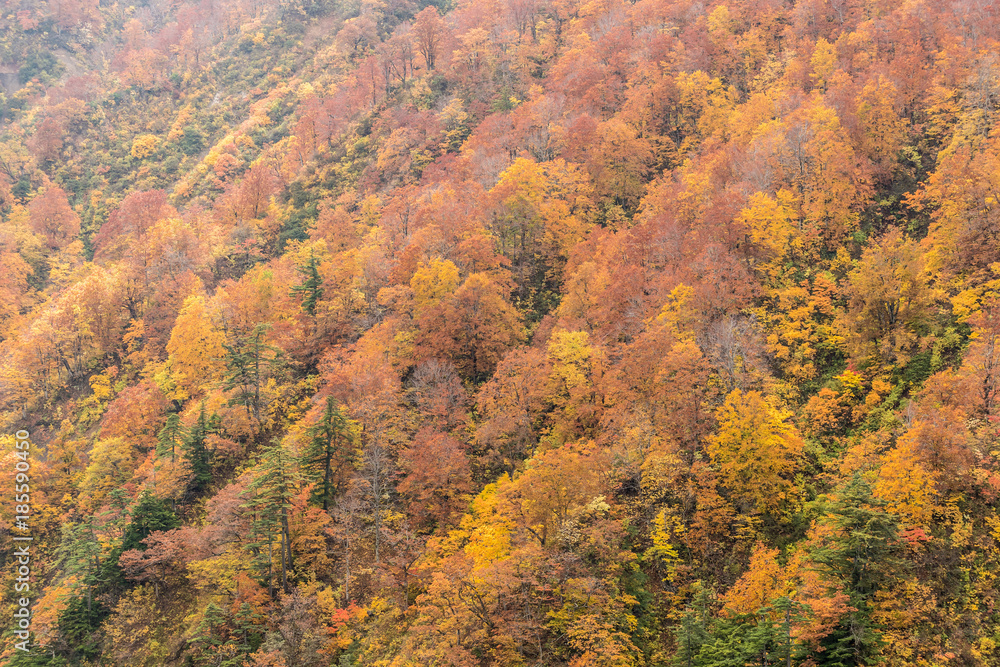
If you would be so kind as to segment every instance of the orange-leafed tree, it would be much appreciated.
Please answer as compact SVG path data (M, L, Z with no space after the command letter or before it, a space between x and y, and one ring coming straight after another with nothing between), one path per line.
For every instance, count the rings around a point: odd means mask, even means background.
M989 300L980 311L968 319L973 329L974 337L963 364L972 377L975 384L976 408L985 415L993 414L1000 396L1000 303L995 298Z
M430 529L453 525L467 504L468 496L472 491L470 466L461 442L452 435L424 427L418 432L412 444L401 452L400 459L407 472L396 488L411 499L409 513L415 527Z
M100 425L102 438L120 437L133 442L141 452L147 452L156 445L158 433L161 427L169 403L157 385L150 379L145 379L132 386L125 388L109 403Z
M606 464L601 452L589 442L567 444L538 454L526 462L525 470L512 481L498 486L498 494L508 507L509 516L542 547L550 546L562 526L578 511L603 493L604 487L601 472Z
M505 353L525 337L520 315L506 300L500 287L484 273L471 274L453 296L425 313L417 322L419 329L416 342L417 357L425 358L440 357L450 359L463 376L474 379L484 379L492 372Z
M427 70L434 71L436 67L442 40L446 37L447 26L434 6L427 6L415 16L412 33L418 51L423 58Z
M467 412L470 402L469 397L453 365L445 360L429 359L415 367L410 382L409 396L423 416L445 429L451 429L465 423L469 418Z
M546 403L546 386L550 365L547 357L540 349L515 349L507 354L497 367L492 377L479 391L476 402L480 417L475 437L476 449L482 465L492 471L512 473L520 462L529 456L538 441L541 417Z
M161 190L134 192L123 200L94 237L95 259L100 260L122 259L128 255L134 257L133 261L144 267L148 264L149 258L142 255L147 252L147 231L159 220L176 215L176 211L168 205L165 191Z
M28 278L32 273L32 268L18 253L0 249L0 331L9 319L19 313L23 307L29 303L29 287Z

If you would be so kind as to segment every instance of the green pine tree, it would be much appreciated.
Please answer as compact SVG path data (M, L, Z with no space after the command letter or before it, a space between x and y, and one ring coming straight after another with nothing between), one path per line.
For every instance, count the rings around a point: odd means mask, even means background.
M246 490L244 506L249 510L252 516L249 538L249 545L254 554L254 562L262 572L266 570L270 595L274 596L275 592L273 567L274 555L278 556L281 579L281 588L285 593L290 592L288 574L292 566L292 558L288 514L292 499L300 486L301 478L297 471L294 459L283 445L276 444L264 453L256 468L256 474Z
M245 406L248 416L260 425L261 419L260 414L261 402L260 391L264 382L279 362L279 349L266 343L265 336L271 325L262 323L255 326L248 334L235 334L231 343L225 343L227 372L223 384L225 390L230 391L235 390L236 394L230 404Z
M235 631L240 637L242 650L247 653L251 653L257 650L261 645L266 628L264 616L257 611L247 602L242 602L234 615L233 620Z
M102 550L95 531L92 519L76 524L63 524L61 528L61 542L56 552L57 558L61 561L64 572L78 581L78 586L83 588L81 599L85 601L87 608L92 610L95 593L103 582Z
M198 419L185 436L182 446L184 457L191 469L191 477L188 483L188 492L196 494L204 490L211 481L211 453L206 447L206 437L215 430L214 420L207 417L203 403Z
M184 430L178 414L173 413L168 416L165 426L158 432L157 456L163 458L169 454L172 463L175 459L176 450L185 437Z
M696 582L697 589L691 602L681 617L680 622L675 631L675 639L677 647L677 651L674 657L674 664L678 667L694 667L701 664L698 660L698 655L702 647L710 638L713 624L710 609L712 595L710 590L701 585L701 582Z
M774 647L769 658L770 664L776 665L783 663L788 667L804 657L804 647L796 643L793 634L793 628L805 622L808 618L808 608L788 596L782 596L773 602L771 606L761 611L770 619L773 612L777 612L777 621L772 627L772 633L774 640Z
M204 660L210 660L218 647L224 643L225 635L226 614L220 607L213 602L209 602L205 608L201 622L195 627L194 634L188 641L196 653Z
M328 396L324 413L319 422L309 429L310 440L303 453L303 465L310 482L319 482L321 476L322 481L314 493L314 500L321 503L324 510L328 510L330 501L338 490L335 488L334 475L348 460L355 441L355 433L352 423L345 416L332 398Z
M59 632L66 641L68 648L68 658L72 664L79 664L79 659L92 660L100 655L100 640L99 631L102 623L109 613L107 609L97 601L88 600L81 597L72 597L58 619Z
M166 531L180 526L181 522L167 504L147 491L144 491L140 496L139 501L130 513L132 518L123 535L120 552L136 549L145 550L145 545L141 543L152 533L158 531Z
M850 667L854 665L869 665L878 662L880 649L884 642L871 615L871 602L877 592L897 574L902 562L898 555L898 518L882 510L884 503L873 496L870 484L857 475L841 488L833 501L824 496L813 504L819 516L832 524L838 537L812 551L812 560L826 568L835 579L840 581L853 609L825 641L827 650L817 655L817 663L826 667Z
M291 288L292 295L301 295L301 308L311 317L315 317L318 303L323 295L323 280L318 270L319 263L314 254L310 252L310 257L307 263L296 267L297 271L305 277L302 283Z

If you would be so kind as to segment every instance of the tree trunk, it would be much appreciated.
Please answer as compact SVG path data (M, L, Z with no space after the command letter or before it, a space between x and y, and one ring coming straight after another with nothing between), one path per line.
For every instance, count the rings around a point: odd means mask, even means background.
M283 588L286 593L291 593L290 589L288 585L287 574L287 569L291 569L292 565L292 553L290 541L290 534L287 511L287 508L283 507L281 513L282 535L282 543L283 549L287 551L287 555L283 552L282 556L283 570L282 574L283 584Z

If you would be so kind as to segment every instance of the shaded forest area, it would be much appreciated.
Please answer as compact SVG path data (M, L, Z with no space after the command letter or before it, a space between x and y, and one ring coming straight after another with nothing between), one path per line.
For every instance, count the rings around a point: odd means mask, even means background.
M1000 666L1000 425L1000 6L986 0L201 0L6 0L0 7L0 517L0 587L8 620L15 609L15 431L31 432L32 651L14 650L14 623L2 625L4 665L495 667Z

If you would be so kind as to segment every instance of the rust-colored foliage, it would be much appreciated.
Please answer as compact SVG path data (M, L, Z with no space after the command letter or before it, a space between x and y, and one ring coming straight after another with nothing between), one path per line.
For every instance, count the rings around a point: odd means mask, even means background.
M35 655L59 664L214 665L543 665L547 667L788 664L985 665L995 663L1000 480L997 446L1000 264L1000 8L978 0L505 0L314 2L176 0L135 4L74 0L11 0L0 21L0 423L0 463L31 475L28 492L7 476L0 518L15 536L18 516L30 516ZM8 632L0 663L18 653ZM0 602L17 610L13 583Z

